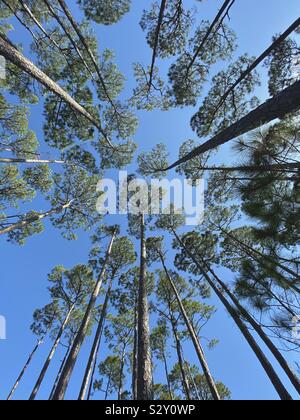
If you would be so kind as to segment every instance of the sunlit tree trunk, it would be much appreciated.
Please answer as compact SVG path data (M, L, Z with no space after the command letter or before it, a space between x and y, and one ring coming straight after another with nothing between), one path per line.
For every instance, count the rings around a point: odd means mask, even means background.
M138 311L138 361L137 392L137 400L151 400L153 397L152 382L152 366L151 355L150 338L149 315L148 301L147 282L147 253L146 248L145 225L144 214L140 215L141 221L140 223L141 227L141 254L140 269L139 288Z
M250 333L247 327L240 317L238 312L230 303L226 298L223 291L218 287L216 285L211 279L204 268L193 254L184 244L176 233L174 230L174 233L177 240L199 269L206 280L231 316L234 321L238 327L251 348L256 355L261 364L281 399L284 400L292 400L291 396L285 387L268 359L253 337Z
M101 272L99 276L94 290L92 294L87 308L79 330L75 338L74 342L62 373L53 396L52 400L63 400L74 368L81 348L86 336L92 316L92 313L101 290L103 281L106 273L107 266L111 253L114 241L116 237L117 231L115 230L113 234L109 245L107 250L105 260Z
M69 322L74 309L75 305L72 305L69 310L67 315L63 322L56 338L49 354L41 371L33 390L30 396L29 400L35 400L37 394L43 381L48 370L50 364L55 354L64 332L66 327Z
M7 398L7 400L12 400L13 396L15 393L26 371L30 365L31 362L40 345L43 343L44 338L40 340L39 340L34 348L25 364L16 381L14 385Z

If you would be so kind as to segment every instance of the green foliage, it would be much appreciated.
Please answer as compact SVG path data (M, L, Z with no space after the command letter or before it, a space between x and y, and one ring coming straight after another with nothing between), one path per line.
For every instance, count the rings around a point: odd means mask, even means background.
M100 24L109 25L117 23L125 14L129 12L131 4L131 0L78 0L78 2L82 7L84 11L87 18L91 19Z
M229 126L239 119L252 109L257 107L259 104L258 98L255 97L249 98L256 86L259 85L259 77L256 71L249 74L221 104L221 100L223 96L238 79L244 70L254 61L253 57L249 57L245 55L229 66L228 70L219 72L212 80L212 86L208 94L199 110L193 117L191 121L192 129L197 132L198 137L204 137L210 134L216 134Z

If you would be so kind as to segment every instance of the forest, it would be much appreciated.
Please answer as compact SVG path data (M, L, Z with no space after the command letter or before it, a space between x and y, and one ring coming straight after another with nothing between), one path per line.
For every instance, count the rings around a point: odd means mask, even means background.
M0 0L0 232L1 254L0 311L0 400L155 401L300 400L300 17L298 0L44 0Z

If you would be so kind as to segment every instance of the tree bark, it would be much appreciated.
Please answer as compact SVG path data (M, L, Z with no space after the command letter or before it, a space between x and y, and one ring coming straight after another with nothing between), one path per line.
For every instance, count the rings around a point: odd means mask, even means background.
M86 395L88 390L90 380L92 376L93 369L94 363L96 363L102 333L105 319L107 314L107 310L113 283L113 279L111 279L106 294L100 318L96 332L93 344L88 361L85 372L83 381L81 387L80 394L79 392L78 400L85 400Z
M15 223L4 229L0 230L0 235L6 234L18 229L22 229L31 224L37 221L42 220L53 215L61 213L63 210L67 209L71 206L72 202L70 202L66 204L57 208L51 209L50 211L43 213L39 213L20 222Z
M33 390L30 396L29 400L35 400L37 394L44 379L50 364L55 354L62 337L63 334L73 312L75 305L72 305L69 310L66 317L63 322L49 354L41 371Z
M19 229L23 229L30 224L54 215L54 214L58 214L62 212L63 210L67 209L71 206L72 202L70 200L70 202L64 205L54 209L50 210L45 213L38 213L35 215L26 219L21 222L14 223L8 227L4 229L0 230L0 235L3 235L14 231L15 230Z
M69 352L71 348L72 344L70 344L67 349L64 356L63 360L62 360L60 368L57 375L53 386L50 395L49 400L52 400L52 397L56 388L58 382L64 366L68 356Z
M74 368L80 351L83 343L85 339L92 316L92 313L98 297L101 290L102 285L106 272L107 266L111 253L113 244L116 237L117 231L115 230L113 234L109 245L107 250L105 260L101 272L99 276L94 290L92 294L82 322L73 344L71 350L53 396L52 400L63 400Z
M132 363L133 367L132 376L132 390L133 400L137 400L137 370L138 362L137 364L138 356L138 310L137 306L138 306L137 298L136 296L135 306L134 327L134 336L133 353L132 357L133 357Z
M83 116L93 124L98 130L102 131L100 123L86 110L79 104L62 88L42 71L38 68L11 44L8 40L4 35L0 33L0 54L6 59L31 76L31 77L39 82L66 103L69 104L72 109Z
M118 392L118 401L120 401L122 400L123 388L123 376L125 361L125 357L126 343L123 347L121 358L120 367L120 374Z
M268 100L263 104L229 127L222 131L212 138L183 157L164 170L170 170L206 152L224 144L235 138L251 131L278 118L282 118L288 114L296 112L300 109L300 81L298 81L291 86L285 89L280 93L274 97Z
M253 337L250 333L247 327L241 319L237 311L230 303L225 297L222 291L215 284L193 254L185 246L174 230L177 240L185 250L190 257L197 266L208 283L221 301L224 306L231 316L260 362L266 373L272 383L278 394L282 400L293 400L291 396L285 387L268 359Z
M163 351L163 358L165 373L167 382L169 397L170 395L170 400L174 400L172 391L169 376L169 372L168 365L165 353Z
M180 296L176 287L167 269L163 255L160 252L160 256L163 267L169 282L172 288L175 295L183 318L187 329L189 333L195 349L198 359L201 365L213 398L215 400L220 400L220 396L216 386L215 382L211 373L202 347L193 327L187 314Z
M140 269L139 288L138 311L138 366L137 389L137 400L150 400L153 398L152 379L152 368L151 355L150 338L149 315L148 301L147 280L147 253L146 249L145 226L144 216L142 213L141 218L141 254Z
M0 158L0 163L7 164L19 163L22 164L63 164L67 163L65 161L57 160L49 160L35 159L31 159L13 158Z
M186 398L186 400L191 400L190 388L185 370L184 365L182 354L180 341L178 335L177 328L174 320L172 317L171 322L172 328L175 341L177 356L182 378L182 384Z
M158 50L160 32L162 25L167 2L167 0L161 0L160 10L159 12L158 21L156 29L155 36L153 51L152 58L150 73L149 84L149 88L148 92L150 92L152 85L153 76L155 64L155 62L157 55L157 48Z
M40 340L39 340L31 353L16 381L14 385L7 398L8 402L10 400L12 400L14 394L20 383L20 382L29 366L33 358L39 347L43 342L44 338Z

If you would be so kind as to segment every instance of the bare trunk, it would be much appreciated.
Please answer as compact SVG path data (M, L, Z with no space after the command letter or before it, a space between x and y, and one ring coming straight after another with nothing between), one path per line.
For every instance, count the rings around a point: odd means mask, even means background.
M182 379L182 384L186 398L186 400L191 400L190 388L188 380L186 374L184 366L184 362L183 360L180 341L178 335L177 328L175 324L175 321L172 319L171 321L176 348L177 353L178 361L180 368Z
M169 282L173 290L181 312L183 318L187 329L189 331L190 337L193 343L199 361L201 365L213 398L215 400L220 400L219 392L218 391L214 380L212 376L205 356L204 351L196 334L194 328L191 323L185 309L180 296L174 283L169 273L165 264L164 258L162 254L160 254L161 261L165 272Z
M123 375L125 363L125 353L126 345L124 345L123 348L122 354L121 356L120 371L119 385L118 390L118 399L119 401L122 400L123 388Z
M70 105L71 108L76 112L80 114L90 121L97 129L102 130L98 121L87 111L79 104L62 88L42 71L39 69L29 60L13 46L3 34L0 34L0 54L6 59L11 62L19 68L29 74L33 78L39 82L48 89L56 95L63 101Z
M233 302L237 307L242 316L247 320L252 327L260 337L271 352L284 371L299 394L300 396L300 381L296 374L292 371L287 362L280 352L273 343L270 339L265 333L262 328L249 313L239 302L237 298L230 290L226 285L216 274L209 266L208 269L214 277Z
M37 394L44 379L50 364L55 354L65 329L69 321L71 316L74 309L74 305L72 305L60 329L53 345L44 365L41 371L33 390L30 396L29 400L35 400Z
M55 214L59 214L60 213L71 206L72 202L69 202L69 203L44 213L39 213L20 222L15 223L6 228L0 230L0 235L6 234L18 229L22 229L31 224L37 221L42 220Z
M202 51L205 46L205 45L209 38L213 33L213 31L215 27L219 22L227 8L230 6L230 3L234 3L234 0L225 0L220 10L215 18L212 23L204 37L201 43L197 49L187 69L187 75L195 62L197 58Z
M138 366L137 389L137 400L151 400L153 396L152 383L152 370L151 355L150 338L149 315L148 301L147 280L147 260L146 262L147 254L146 247L145 228L144 215L141 215L141 254L140 271L139 288L138 311Z
M138 356L138 322L137 303L137 299L136 297L135 307L134 328L134 338L133 353L132 358L133 356L132 366L133 364L132 379L132 390L133 400L137 400L137 368L138 362L137 364Z
M276 96L270 99L229 127L222 131L202 145L196 148L185 156L177 161L165 170L172 169L208 151L216 148L228 142L233 139L238 137L251 131L278 118L283 118L285 115L296 112L300 109L300 81L298 81L291 86L285 89Z
M90 300L80 327L75 339L69 355L62 373L55 391L52 400L63 400L74 368L81 348L86 336L92 316L92 313L101 289L103 281L106 271L108 262L111 254L112 248L117 233L118 232L114 231L109 245L106 254L105 260L95 288L91 296Z
M87 393L89 385L92 375L94 365L96 362L100 344L101 337L103 329L104 323L107 313L107 309L110 297L113 282L112 278L106 293L105 299L101 313L92 348L90 354L88 362L86 368L84 378L82 383L80 392L77 400L85 400Z
M157 56L157 51L159 43L159 38L162 25L165 11L167 3L167 0L161 0L160 10L159 12L158 21L156 29L155 36L153 51L152 58L150 73L149 84L149 92L150 92L152 85L153 76L156 58Z
M16 163L25 164L63 164L67 163L65 161L55 160L47 160L35 159L31 159L11 158L0 158L0 163L7 164L12 164Z
M167 382L169 397L170 395L170 400L174 400L170 382L169 375L168 365L165 353L163 353L163 358L165 373Z
M39 347L43 342L44 338L40 340L39 340L31 353L23 368L14 385L7 398L7 400L12 400L14 394L20 383L20 382L29 366L33 358Z
M69 352L71 348L72 344L70 344L67 349L65 353L64 357L61 363L60 368L57 375L53 386L50 395L49 400L52 400L52 398L59 380L61 374L67 359Z
M282 400L292 400L291 396L285 387L268 359L253 337L250 333L247 327L241 319L239 314L237 311L229 302L225 297L221 289L218 288L208 275L205 270L190 251L185 246L181 240L175 232L176 238L187 253L197 266L208 283L214 291L225 307L231 316L260 362L266 373L272 383L278 394Z

